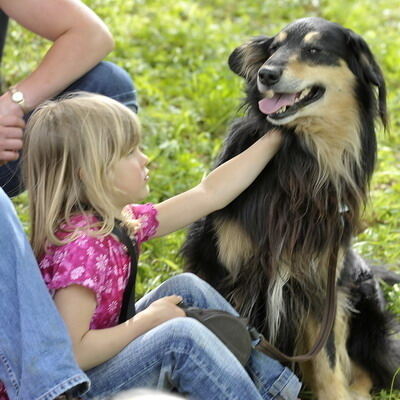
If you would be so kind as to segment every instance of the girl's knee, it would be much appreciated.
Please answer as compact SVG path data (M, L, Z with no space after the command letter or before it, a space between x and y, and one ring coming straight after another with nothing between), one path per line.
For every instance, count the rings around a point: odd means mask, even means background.
M214 290L210 285L197 276L191 273L182 273L171 278L164 282L160 287L164 291L170 294L175 294L180 295L184 298L184 302L188 305L194 304L198 302L205 303L207 298L211 298ZM204 303L203 306L207 306Z
M176 349L184 349L192 351L196 347L202 349L204 345L218 339L203 325L198 321L192 318L185 317L171 319L166 323L164 329L165 339L170 342L169 346Z
M182 273L166 281L160 288L164 293L182 295L184 302L187 306L193 306L203 308L214 308L230 312L236 314L235 310L230 305L212 286L197 276L191 273Z
M202 286L207 283L193 273L186 272L175 276L167 280L166 282L178 287L188 288L189 287L193 287L197 288Z
M186 305L192 305L197 304L200 298L204 304L206 299L205 290L201 288L205 286L205 282L193 274L188 273L184 273L170 278L164 282L157 288L143 297L142 299L137 302L136 307L137 311L143 310L156 300L166 296L174 295L178 295L182 297Z

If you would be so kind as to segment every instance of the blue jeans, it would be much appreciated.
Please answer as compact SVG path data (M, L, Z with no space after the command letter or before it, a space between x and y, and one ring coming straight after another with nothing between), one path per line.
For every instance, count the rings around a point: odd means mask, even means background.
M138 107L136 96L136 92L131 79L127 72L113 63L103 61L96 66L63 91L59 96L76 91L84 91L102 94L121 102L137 113ZM8 163L0 168L0 187L11 197L23 192L23 186L21 181L20 166L20 161L16 160Z
M301 386L299 380L290 370L258 351L253 349L250 360L245 370L239 362L214 334L193 318L175 318L164 323L135 339L116 356L103 364L86 372L91 381L91 389L82 397L86 399L101 398L111 396L117 392L134 388L144 387L168 390L174 389L194 400L255 400L262 399L291 400L296 399ZM220 309L236 314L235 310L230 305L223 297L204 281L190 273L185 273L170 279L136 303L136 308L138 312L144 309L157 299L173 294L178 294L183 297L185 304L199 307Z
M50 400L62 393L74 387L80 393L88 388L88 379L77 366L73 358L70 341L63 322L44 283L34 256L11 203L4 191L0 188L0 310L0 379L5 385L10 398L24 400Z

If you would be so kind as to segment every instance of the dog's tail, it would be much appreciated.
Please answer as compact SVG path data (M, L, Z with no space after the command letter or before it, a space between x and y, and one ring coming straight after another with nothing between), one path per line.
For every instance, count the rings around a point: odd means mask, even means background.
M384 389L389 390L391 389L400 390L400 340L395 339L393 332L387 332L387 334L383 341L381 348L377 347L377 349L372 352L375 357L371 358L370 369L377 390Z
M352 305L355 310L350 321L350 332L347 345L350 357L362 366L370 373L376 389L400 389L400 340L396 337L400 331L398 319L387 310L387 305L379 281L381 280L389 284L400 283L400 276L384 267L370 267L363 258L353 251L350 251L345 260L345 272L342 276L343 284L350 289Z
M378 377L378 381L382 385L378 385L378 389L384 388L387 389L395 389L400 390L400 329L399 318L393 315L388 311L383 311L384 322L381 328L382 341L381 348L377 346L376 359L373 365L374 375ZM371 267L374 276L378 281L382 281L391 286L400 283L400 274L390 271L387 266L374 266ZM381 292L379 297L382 298L383 294L379 285L376 290Z
M380 302L372 298L363 298L357 306L357 313L353 314L350 325L350 335L348 341L348 349L350 356L370 373L374 383L374 387L378 390L391 388L400 390L400 341L396 337L400 330L397 322L394 316L387 311L383 311Z
M399 284L400 282L400 274L397 273L393 271L389 270L387 266L375 265L374 264L371 268L374 276L379 280L381 280L388 284L392 286L395 284Z

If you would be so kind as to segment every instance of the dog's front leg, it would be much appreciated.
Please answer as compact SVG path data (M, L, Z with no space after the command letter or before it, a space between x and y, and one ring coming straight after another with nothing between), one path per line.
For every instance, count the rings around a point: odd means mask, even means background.
M367 400L371 399L370 393L373 387L373 383L371 378L367 371L366 371L361 367L354 362L352 362L352 376L351 389L353 396L353 400Z
M318 400L353 400L357 399L356 394L351 390L349 385L351 378L351 363L346 348L346 343L348 332L348 314L345 306L346 300L344 295L338 294L338 304L334 329L331 337L328 343L313 360L306 363L300 364L305 384L310 387ZM304 342L307 348L302 349L303 352L308 350L315 342L320 329L320 323L315 320L315 318L310 317L307 322L305 338ZM368 399L368 397L363 397L363 399Z
M354 400L353 397L349 391L346 376L339 366L331 367L328 355L326 350L322 350L312 361L307 362L300 366L302 373L304 382L312 391L316 399L321 400Z

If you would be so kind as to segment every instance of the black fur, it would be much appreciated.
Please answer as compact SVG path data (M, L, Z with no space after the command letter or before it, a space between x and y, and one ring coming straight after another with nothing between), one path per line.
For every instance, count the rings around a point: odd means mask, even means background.
M387 127L386 91L383 75L365 41L355 33L336 24L317 18L309 18L294 22L284 29L285 35L273 37L260 36L233 51L229 59L230 68L246 80L246 115L234 122L216 163L216 167L244 150L276 124L284 131L284 145L251 186L228 206L193 224L182 250L188 270L197 274L212 284L269 337L271 326L267 319L269 295L268 290L281 275L283 265L289 265L290 275L282 290L281 317L276 345L287 354L294 354L297 335L302 335L305 316L309 314L321 321L326 289L326 256L332 252L339 235L341 250L347 254L344 266L339 265L339 291L347 295L355 310L349 319L350 332L347 344L349 355L371 373L376 388L386 388L399 365L400 351L398 343L391 338L390 317L383 309L383 298L374 278L361 282L357 256L349 250L352 237L359 232L360 217L367 195L369 182L375 165L376 153L375 121L379 119ZM321 135L322 139L315 140L314 126L325 130L324 119L337 123L342 116L329 114L318 116L301 114L308 106L296 110L296 104L280 115L265 116L258 104L268 90L278 93L284 83L288 86L313 80L316 93L329 100L329 92L337 88L329 82L330 76L337 77L339 86L347 70L351 78L344 90L348 95L350 105L353 98L354 130L343 124L343 129L349 129L352 133L343 139L343 150L338 157L347 158L345 168L331 166L333 155L323 153L323 140L329 135ZM221 258L219 239L225 233L217 228L221 222L235 223L251 244L251 256L244 257L236 274L232 273ZM336 338L331 338L326 348L332 369L336 361ZM301 122L310 120L312 128L309 132ZM316 39L306 40L306 35L316 31ZM330 140L335 144L341 145L340 140L333 135ZM314 76L313 71L327 73L326 77ZM358 139L361 145L352 150L352 146ZM317 99L313 109L318 113L319 104ZM394 386L400 389L400 378ZM311 71L304 77L304 70ZM369 286L373 295L367 293ZM243 256L239 248L237 255Z
M350 333L347 343L347 347L351 358L367 369L374 377L376 388L391 388L394 371L400 368L400 342L394 339L394 333L399 331L399 326L393 317L386 309L386 302L381 288L374 275L374 270L378 270L381 279L389 279L392 284L400 283L400 276L381 267L375 268L370 266L358 255L350 250L345 260L339 284L342 288L349 290L352 306L355 310L350 321ZM395 387L399 389L399 379L397 378Z

